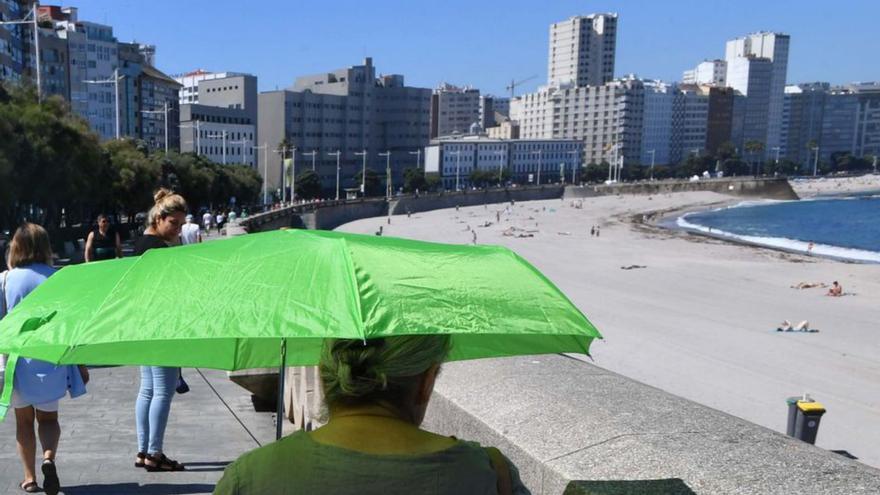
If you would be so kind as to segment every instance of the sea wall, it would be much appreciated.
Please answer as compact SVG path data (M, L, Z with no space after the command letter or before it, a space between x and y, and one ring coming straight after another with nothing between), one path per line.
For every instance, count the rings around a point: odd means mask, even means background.
M783 178L742 179L736 178L724 178L720 179L703 179L696 181L669 180L628 183L575 186L565 187L565 198L569 199L596 196L624 194L651 195L693 191L709 191L729 195L783 200L792 199L799 199L787 180Z
M880 494L880 471L855 461L575 359L559 355L479 360L446 364L438 382L423 426L429 430L498 447L518 466L523 481L533 494L766 494L799 493L824 494ZM779 409L779 428L786 426L786 404L781 398Z

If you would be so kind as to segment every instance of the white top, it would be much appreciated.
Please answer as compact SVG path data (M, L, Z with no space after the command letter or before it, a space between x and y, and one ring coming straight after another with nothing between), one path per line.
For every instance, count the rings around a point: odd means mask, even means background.
M197 224L188 222L184 224L181 228L181 241L183 245L197 243L200 229Z
M204 224L206 228L211 224L212 217L211 213L207 212L205 213L204 213L202 218L203 220L203 226Z

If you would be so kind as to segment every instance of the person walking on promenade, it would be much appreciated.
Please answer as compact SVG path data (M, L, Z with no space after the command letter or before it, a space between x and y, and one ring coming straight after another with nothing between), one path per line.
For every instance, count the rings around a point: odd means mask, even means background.
M210 211L206 211L202 216L202 221L204 230L206 234L206 235L210 235L210 231L212 219L212 215Z
M96 226L89 234L86 241L84 257L86 262L118 258L122 258L122 249L120 236L115 227L111 225L108 216L103 213L97 216Z
M194 223L192 214L187 214L185 218L185 223L181 228L180 238L181 240L181 244L187 244L202 243L202 238L198 224Z
M221 231L222 228L225 222L225 216L221 210L218 210L215 219L216 226L217 230L217 234L220 235Z
M43 454L41 469L44 477L42 490L51 495L59 494L60 484L55 462L61 431L58 419L58 401L70 390L71 398L85 393L85 384L88 380L88 370L82 366L60 366L34 359L20 357L17 363L13 386L11 405L15 410L17 448L24 470L24 480L19 484L22 490L29 493L39 492L40 488L37 483L35 465L36 448L35 421ZM52 266L52 254L48 234L40 225L26 223L17 229L10 245L7 261L10 270L0 276L0 319L27 295L56 271Z
M319 367L325 402L329 413L329 423L313 431L298 431L280 440L245 454L226 468L223 476L215 488L214 495L248 495L286 493L309 494L371 494L392 495L428 492L443 495L504 493L522 495L530 493L521 481L516 467L495 448L486 449L476 443L436 434L419 428L424 418L440 365L450 350L449 335L417 335L364 340L328 339L324 342Z
M163 446L165 430L167 425L171 404L180 374L180 367L140 366L140 385L135 410L138 445L135 466L145 468L149 471L182 471L185 467L180 463L168 458L164 453ZM144 234L135 244L135 255L142 255L150 249L165 248L175 245L185 220L186 204L184 198L165 189L161 189L154 194L155 204L148 213L147 228Z

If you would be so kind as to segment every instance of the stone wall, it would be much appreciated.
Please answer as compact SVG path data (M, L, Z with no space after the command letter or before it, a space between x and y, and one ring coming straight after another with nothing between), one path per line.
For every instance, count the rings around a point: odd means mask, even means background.
M652 195L678 192L699 191L710 191L730 195L782 200L799 199L786 179L744 179L729 178L725 179L702 179L698 181L683 181L675 180L646 182L576 186L565 187L565 198L568 199L607 195L624 194Z

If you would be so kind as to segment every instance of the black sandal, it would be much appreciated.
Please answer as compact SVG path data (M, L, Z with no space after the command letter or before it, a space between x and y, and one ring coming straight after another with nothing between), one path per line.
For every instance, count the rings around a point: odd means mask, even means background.
M41 468L44 478L43 491L48 495L57 495L60 490L60 481L57 474L57 470L54 461L49 459L44 459Z
M31 481L22 481L20 484L20 489L28 493L37 493L41 491L36 481Z
M150 472L157 472L164 471L168 472L179 471L184 471L185 469L184 465L174 460L169 459L163 452L155 455L147 454L145 459L145 469ZM152 465L146 463L148 461L154 463Z
M134 463L134 467L139 468L145 468L145 459L147 455L146 453L142 452L138 452L136 455L136 460Z

